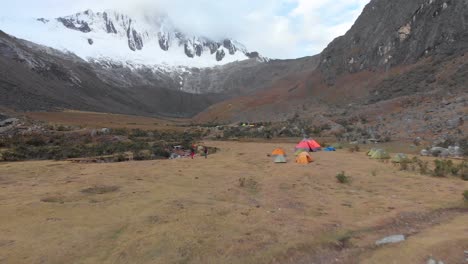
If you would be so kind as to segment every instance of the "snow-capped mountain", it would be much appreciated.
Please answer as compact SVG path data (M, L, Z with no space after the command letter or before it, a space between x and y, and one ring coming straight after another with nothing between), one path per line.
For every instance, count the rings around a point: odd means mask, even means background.
M0 29L16 37L60 50L71 52L88 61L108 61L136 65L156 65L198 67L210 67L248 59L260 56L255 52L249 53L243 45L231 39L212 40L202 36L196 36L185 33L174 27L167 15L157 15L153 17L143 17L136 19L116 11L96 12L89 10L74 15L50 19L42 18L25 20L4 18L0 19Z

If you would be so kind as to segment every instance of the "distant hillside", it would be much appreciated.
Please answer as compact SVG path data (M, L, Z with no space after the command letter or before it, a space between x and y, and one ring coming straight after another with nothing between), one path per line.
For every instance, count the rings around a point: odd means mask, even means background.
M387 131L397 135L411 138L416 135L440 135L466 132L468 91L466 87L468 75L468 56L464 56L468 48L468 34L466 30L468 26L468 6L464 1L420 0L373 0L366 7L354 26L345 35L334 40L320 55L320 62L317 69L311 68L287 76L250 96L235 98L211 107L196 117L200 121L219 120L233 121L254 120L284 120L299 116L313 123L330 125L343 128L341 124L354 123L364 119L373 130Z

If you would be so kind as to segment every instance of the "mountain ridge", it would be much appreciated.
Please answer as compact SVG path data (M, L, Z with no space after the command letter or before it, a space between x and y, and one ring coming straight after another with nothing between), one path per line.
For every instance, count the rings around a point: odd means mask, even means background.
M28 94L27 98L32 100L31 91L45 99L34 103L46 110L54 107L148 115L160 114L193 118L194 122L201 123L213 122L218 123L295 120L299 117L316 126L331 127L333 131L346 134L350 124L361 124L361 131L370 131L410 138L423 135L438 136L464 133L468 122L466 83L468 79L468 35L465 30L468 26L468 3L459 1L447 0L372 0L350 30L343 36L336 38L320 55L292 60L270 60L248 59L208 68L184 67L148 67L143 64L114 63L101 60L87 62L71 54L54 50L48 55L43 50L48 48L17 39L13 43L7 35L0 37L0 55L13 51L14 56L1 56L0 65L8 71L11 64L23 68L18 71L41 83L39 90L34 86L33 79L8 81L15 73L4 74L0 79L8 83L0 85L4 102L21 110L29 110L30 104L24 100L18 100L17 93ZM68 96L63 99L52 93L53 88ZM103 29L113 31L116 25L103 25ZM39 67L31 69L30 64L39 59ZM78 28L88 31L85 24L73 24Z
M136 64L199 67L211 67L237 61L241 61L251 58L264 59L256 52L249 52L243 44L229 38L217 40L212 40L206 37L184 33L175 27L168 16L159 14L154 17L148 17L136 19L122 13L110 10L103 12L95 12L89 10L72 15L60 17L53 19L40 18L32 20L20 21L6 19L0 20L0 27L4 31L17 37L61 50L73 52L85 60L91 59Z

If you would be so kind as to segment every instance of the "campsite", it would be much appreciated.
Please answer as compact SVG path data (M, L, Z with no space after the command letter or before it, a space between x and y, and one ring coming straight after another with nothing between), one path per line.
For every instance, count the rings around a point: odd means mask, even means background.
M200 142L218 151L204 158L198 153L194 159L182 158L104 163L76 163L68 161L33 161L0 163L0 263L294 263L384 263L389 256L398 263L423 263L430 255L451 263L460 263L468 246L466 223L468 219L468 210L461 195L468 187L468 183L455 176L433 177L408 170L404 171L390 161L372 159L367 150L352 152L345 149L324 151L317 141L299 139L270 142L206 141ZM397 234L403 234L407 241L392 245L375 246L377 240ZM337 182L337 175L340 171L350 180L345 183ZM433 158L423 157L432 162Z
M243 0L239 1L205 0L73 0L14 0L0 4L0 264L468 264L468 0Z

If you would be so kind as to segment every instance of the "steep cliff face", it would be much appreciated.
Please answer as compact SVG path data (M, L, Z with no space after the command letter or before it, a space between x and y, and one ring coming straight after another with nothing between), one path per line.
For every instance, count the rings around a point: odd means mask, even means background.
M365 70L384 70L397 65L414 63L422 58L440 55L444 56L456 53L462 53L467 49L468 35L468 2L457 0L373 0L365 8L362 14L351 29L343 36L336 39L323 51L320 68L326 79L328 84L334 84L338 76L347 73L353 73Z

